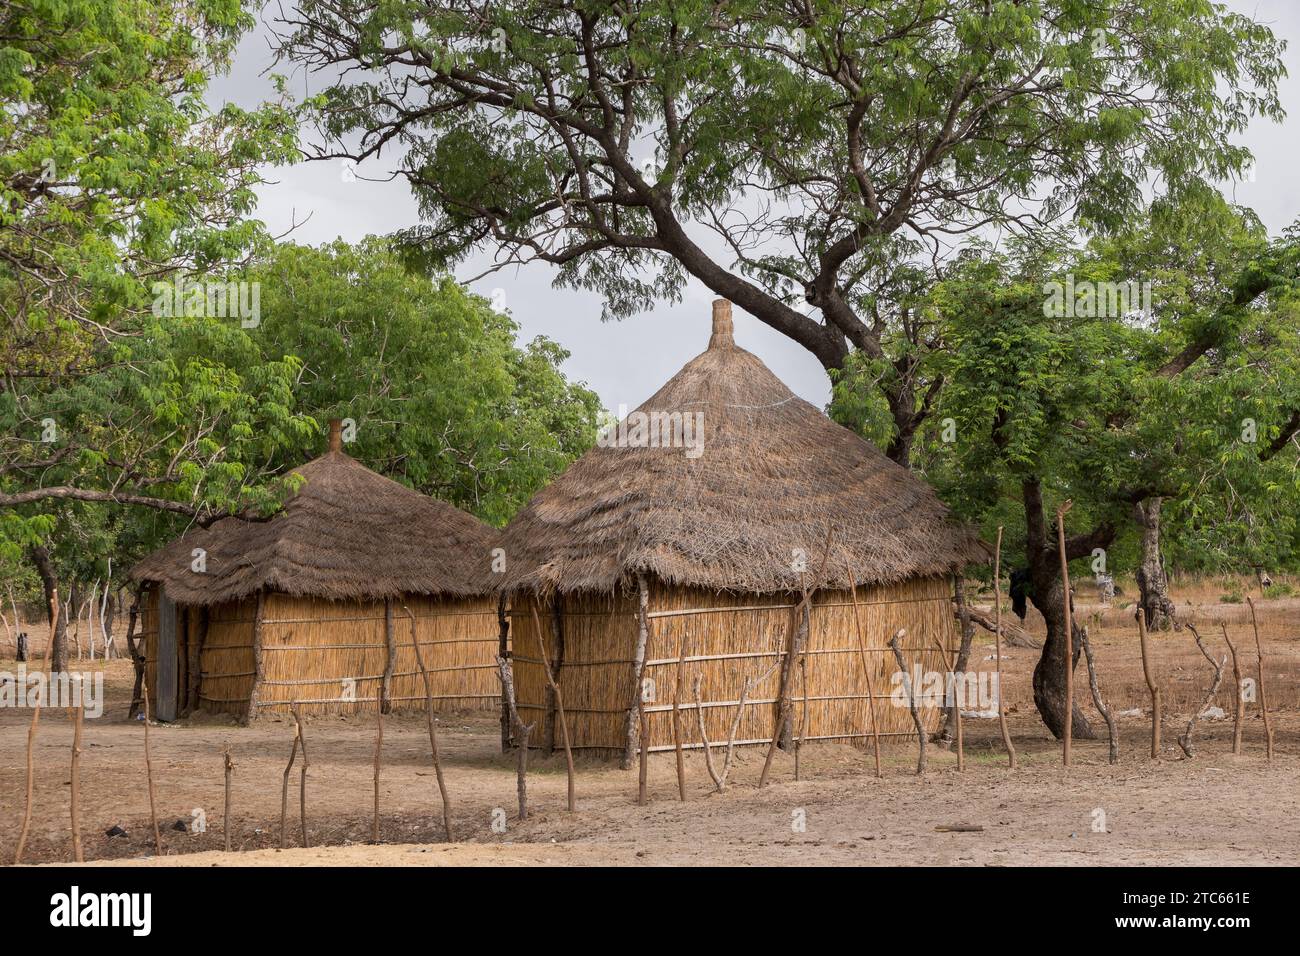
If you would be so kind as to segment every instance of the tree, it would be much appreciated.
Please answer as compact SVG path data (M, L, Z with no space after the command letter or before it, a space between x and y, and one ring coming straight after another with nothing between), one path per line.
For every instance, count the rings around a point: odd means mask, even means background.
M1252 220L1201 190L1176 203L1159 204L1151 220L1120 243L971 255L936 289L929 303L949 345L936 370L947 382L926 441L926 472L964 515L1002 524L1007 500L1015 501L1025 542L1018 558L1030 574L1030 598L1047 622L1047 638L1034 677L1035 702L1048 727L1059 736L1064 726L1063 642L1068 607L1061 583L1052 501L1074 500L1066 556L1104 567L1138 504L1170 499L1193 513L1227 515L1299 500L1295 468L1300 456L1291 420L1300 388L1300 362L1296 356L1297 257L1290 240L1269 244L1253 227ZM1150 271L1131 284L1116 249L1129 249L1140 234L1144 249L1163 248L1165 267L1151 291L1149 313L1112 292L1142 287ZM1170 222L1243 226L1211 243L1212 227L1202 234L1201 262L1179 261ZM1074 734L1092 733L1075 707ZM1151 561L1148 526L1140 570Z
M340 242L318 249L280 244L247 272L247 279L261 286L262 323L255 337L262 363L289 356L298 364L293 391L297 410L320 422L339 416L356 427L348 452L391 478L472 511L488 522L504 524L546 481L594 443L600 401L590 389L567 382L559 368L569 354L543 337L522 348L515 343L517 325L445 276L429 276L409 270L385 241L372 239L354 247ZM285 469L320 450L314 438L301 449L283 449L278 461Z
M557 282L600 290L609 316L628 316L660 297L674 297L691 276L812 352L828 370L841 370L855 351L872 364L890 416L889 455L906 464L913 437L932 410L936 384L921 375L932 332L890 297L899 257L941 257L949 240L992 227L1031 229L1074 215L1098 229L1115 227L1137 208L1149 177L1176 187L1202 174L1223 177L1242 170L1250 155L1225 141L1254 114L1278 117L1279 42L1267 28L1204 0L1123 0L1098 4L1061 0L874 0L870 3L672 0L524 2L304 0L281 20L281 55L327 75L327 89L311 100L326 138L315 156L364 160L393 150L429 224L405 237L433 262L449 266L484 244L498 246L502 265L539 261L558 267Z
M258 467L237 457L262 442L242 432L252 418L263 427L277 418L257 406L288 379L289 367L252 370L249 380L216 367L199 354L141 369L175 333L167 316L151 311L151 284L181 270L221 280L220 271L256 244L262 229L246 217L253 205L258 166L293 156L295 130L290 112L273 104L251 112L229 106L212 114L201 100L210 71L224 67L238 38L253 23L241 0L139 0L133 3L14 1L0 9L0 297L0 504L14 510L3 529L10 542L23 541L49 592L56 576L46 539L52 531L48 501L136 503L188 515L233 501L232 486L252 485ZM189 421L196 400L211 396L214 418ZM211 317L209 335L222 336L224 317ZM54 659L61 666L66 650L57 638ZM251 380L252 388L240 398L231 393ZM212 481L195 476L214 465Z

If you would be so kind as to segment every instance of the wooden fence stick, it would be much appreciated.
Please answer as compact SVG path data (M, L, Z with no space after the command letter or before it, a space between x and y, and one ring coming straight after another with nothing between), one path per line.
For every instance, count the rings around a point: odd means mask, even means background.
M941 641L936 635L934 642L942 661L952 677L952 684L954 691L954 700L952 706L952 710L955 720L955 739L957 750L957 768L959 772L964 772L964 746L963 727L961 715L961 702L956 699L957 683L959 679L956 669L956 661L943 646Z
M906 630L900 627L891 639L889 645L893 651L897 665L902 675L902 680L907 693L909 709L918 736L919 748L917 775L924 774L927 762L926 747L926 736L918 709L915 690L902 653L900 642L902 638L906 636Z
M25 805L14 861L15 865L21 863L30 827L33 804L34 788L34 747L43 699L38 698L33 709L32 719L28 731L26 758ZM57 630L60 610L57 586L51 590L50 604L51 608L51 625L42 663L42 670L48 678L51 652Z
M676 766L680 802L686 802L688 798L682 739L680 705L683 689L683 679L685 648L685 638L683 634L678 643L678 657L675 673L675 684L672 717Z
M306 786L309 765L308 754L301 717L297 702L292 702L291 709L296 727L296 732L302 756L300 767L300 834L301 846L307 849L310 845L308 834Z
M1003 526L998 526L995 553L994 584L995 610L995 664L998 683L998 707L1000 731L1004 745L1008 755L1009 768L1014 771L1017 767L1017 757L1007 723L1002 680L1002 611L1000 585L1000 562L1003 531Z
M389 701L385 699L380 701L377 711L377 729L373 761L373 807L371 840L372 844L379 844L380 816L380 786L384 724L384 711ZM391 602L386 608L389 640L390 662L393 655ZM387 676L391 682L391 672Z
M74 730L70 776L70 811L74 860L78 863L84 862L80 822L80 764L84 709L80 700L72 709L72 715Z
M497 656L498 672L502 685L508 715L515 732L515 745L517 749L517 794L520 820L527 820L527 769L529 738L536 724L524 724L517 711L515 692L511 664L505 656Z
M1243 729L1244 705L1242 690L1242 678L1237 651L1231 640L1225 623L1221 622L1221 628L1224 639L1229 649L1232 663L1234 691L1234 719L1232 753L1238 756L1241 752Z
M234 765L230 752L229 745L224 748L224 779L225 785L223 819L224 852L230 852L232 847L231 814L232 788L232 781Z
M860 659L863 670L867 693L867 702L873 746L875 773L877 778L882 776L880 741L872 684L871 671L866 654L865 643L857 595L857 583L847 560L845 567L850 584L855 626Z
M162 844L156 809L156 796L152 768L149 727L150 727L150 712L147 679L142 681L142 700L144 712L144 746L148 791L152 826L155 838L155 847L157 855L161 856L163 852Z
M1111 710L1104 702L1099 688L1094 657L1089 639L1087 627L1082 627L1079 632L1088 671L1090 690L1095 706L1107 724L1109 745L1109 764L1116 764L1119 760L1119 737L1116 723Z
M541 628L535 601L531 607L534 624L537 631L544 674L556 705L556 711L561 730L566 759L567 777L567 807L570 812L576 811L575 786L575 769L569 731L564 707L562 691L554 677L550 664L549 654Z
M1150 693L1152 702L1151 759L1156 759L1160 756L1162 720L1161 691L1153 676L1149 655L1148 642L1148 635L1145 622L1145 612L1139 603L1136 616L1139 632L1141 653L1144 677Z
M417 635L417 625L415 615L404 605L404 609L410 618L411 635L417 661L422 677L425 690L427 723L436 780L438 785L442 802L444 831L447 842L452 842L451 812L451 804L440 762L437 742L431 681L422 656Z
M287 836L286 832L287 820L287 808L289 781L299 748L299 727L295 719L293 740L289 760L283 774L281 819L280 824L280 848L284 850L287 846Z
M1065 543L1064 518L1072 506L1072 500L1066 500L1057 510L1057 527L1065 614L1063 651L1065 675L1065 694L1062 741L1063 747L1062 754L1064 766L1069 767L1071 762L1073 711L1074 707L1073 670L1074 663L1072 625L1073 621L1073 605L1070 588L1068 562Z
M1274 749L1274 740L1267 702L1264 677L1264 666L1261 643L1255 608L1252 598L1247 596L1246 600L1250 610L1253 630L1257 649L1259 702L1265 728L1267 761L1272 762Z
M1191 623L1187 622L1184 626L1192 633L1198 647L1203 655L1215 669L1213 680L1202 705L1194 710L1185 733L1176 740L1188 758L1194 757L1194 748L1193 737L1196 725L1201 715L1214 699L1221 682L1227 661L1226 656L1217 663L1205 646L1198 631Z

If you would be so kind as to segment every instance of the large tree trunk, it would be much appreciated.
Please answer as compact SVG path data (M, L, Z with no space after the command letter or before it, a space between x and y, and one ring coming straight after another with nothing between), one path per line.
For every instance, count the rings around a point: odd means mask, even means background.
M42 582L45 596L47 619L51 612L51 600L58 581L47 549L42 546L32 546L29 550L29 555ZM57 672L66 670L66 655L67 633L66 628L67 614L60 611L57 627L52 637L54 643L51 652L51 670Z
M1026 481L1024 491L1027 530L1026 553L1029 557L1032 588L1030 599L1046 620L1047 633L1040 657L1033 674L1033 687L1035 704L1046 726L1058 739L1063 736L1066 707L1066 691L1063 658L1067 608L1060 573L1060 556L1054 538L1049 536L1041 499L1041 490L1036 481ZM1078 707L1077 696L1072 709L1072 736L1076 739L1095 739L1095 733ZM1071 622L1071 669L1077 666L1082 648L1077 636L1079 630L1077 622Z
M1141 561L1136 573L1140 603L1148 630L1167 629L1174 623L1175 607L1168 594L1168 582L1161 559L1160 530L1162 497L1151 497L1134 504L1134 518L1142 530L1141 551Z

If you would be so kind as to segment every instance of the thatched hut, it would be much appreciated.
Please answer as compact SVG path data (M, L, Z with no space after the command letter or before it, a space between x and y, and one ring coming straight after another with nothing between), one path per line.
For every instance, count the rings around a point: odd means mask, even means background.
M494 661L501 648L491 560L498 533L465 512L407 488L362 466L342 451L338 422L333 422L328 452L295 470L302 479L281 512L265 522L226 518L205 529L194 529L142 561L131 573L146 586L141 623L151 710L163 721L199 710L231 713L245 720L267 711L286 712L294 702L308 712L342 713L424 707L426 695L413 635L430 678L435 705L444 710L494 708L501 699Z
M902 627L908 667L944 673L935 640L951 651L958 641L952 603L955 571L988 555L972 530L955 521L927 484L790 391L757 357L733 344L730 302L715 302L710 346L529 503L504 531L516 690L523 722L539 721L531 739L545 747L558 741L553 703L541 665L544 644L558 678L574 748L629 758L638 746L638 688L644 689L649 751L674 748L674 711L684 747L701 747L697 713L702 713L710 742L726 741L744 696L735 740L740 744L770 741L783 682L795 700L795 730L808 740L866 741L874 715L881 736L915 735L908 709L890 705L898 669L887 641ZM807 649L795 674L786 675L791 646ZM813 600L802 621L792 618L805 588ZM850 581L854 581L863 642L860 646Z

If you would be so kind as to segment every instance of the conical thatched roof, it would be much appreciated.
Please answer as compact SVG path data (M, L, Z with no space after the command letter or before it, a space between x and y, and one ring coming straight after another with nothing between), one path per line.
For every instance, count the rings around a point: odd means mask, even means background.
M849 568L858 583L890 583L924 575L944 574L989 556L972 529L957 522L925 482L791 392L757 357L733 344L729 302L714 304L714 331L708 347L596 446L532 499L503 532L508 563L504 586L549 591L610 590L646 571L668 583L758 593L799 588L801 565L809 587L847 587ZM681 443L694 447L644 447L642 423L659 422L647 430L661 435L674 427L672 415L679 414ZM702 441L686 430L701 423ZM828 531L832 547L823 564Z
M262 590L333 599L379 599L407 594L484 595L499 583L491 572L491 550L499 544L497 532L477 519L448 504L413 491L362 466L339 449L333 436L330 451L295 470L304 480L282 511L266 522L226 518L205 529L195 529L141 561L131 572L137 580L162 583L168 596L181 603L204 605L246 597ZM206 573L191 570L193 548L206 549Z

